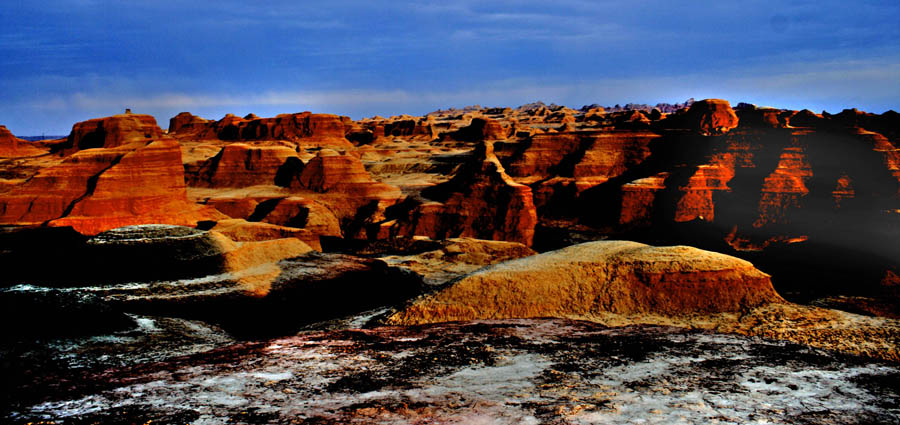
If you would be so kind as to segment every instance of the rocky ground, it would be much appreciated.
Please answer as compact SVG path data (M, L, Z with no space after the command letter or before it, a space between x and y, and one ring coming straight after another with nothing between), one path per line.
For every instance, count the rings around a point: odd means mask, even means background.
M74 424L122 422L137 423L495 423L661 423L803 423L832 424L893 423L900 421L900 368L894 363L883 363L782 342L657 326L610 328L586 322L562 320L508 320L304 333L294 337L232 345L204 353L149 363L74 373L72 369L35 374L27 387L43 387L43 391L11 405L6 422Z

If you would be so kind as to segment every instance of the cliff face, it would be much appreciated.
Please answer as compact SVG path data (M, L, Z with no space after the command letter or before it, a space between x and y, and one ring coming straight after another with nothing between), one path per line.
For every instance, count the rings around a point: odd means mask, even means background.
M62 150L63 156L82 150L96 148L113 148L139 141L148 141L161 138L163 133L152 116L139 114L123 114L109 117L89 120L75 124Z
M197 221L221 216L211 210L196 205L187 201L180 149L177 142L164 136L150 116L122 115L105 119L93 120L76 124L68 140L72 144L62 152L73 152L60 163L42 170L22 184L12 188L0 196L0 224L39 224L47 222L55 226L71 226L83 234L95 234L108 229L127 225L149 223L186 224L194 225Z

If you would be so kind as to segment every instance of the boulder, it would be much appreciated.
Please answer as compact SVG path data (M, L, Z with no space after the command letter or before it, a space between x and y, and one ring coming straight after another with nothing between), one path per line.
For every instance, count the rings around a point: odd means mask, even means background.
M542 254L510 261L482 269L453 282L435 293L421 297L387 319L389 324L404 325L462 320L547 317L588 318L603 314L677 316L738 312L768 304L785 302L773 289L768 275L758 270L749 262L725 255L684 246L654 247L634 242L620 241L599 241L581 244Z

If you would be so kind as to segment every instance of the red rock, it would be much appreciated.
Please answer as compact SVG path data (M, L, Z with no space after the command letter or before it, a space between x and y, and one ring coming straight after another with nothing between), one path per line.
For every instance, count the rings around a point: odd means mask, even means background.
M198 221L223 217L213 210L201 207L187 201L178 143L172 140L163 139L142 144L98 149L88 149L71 155L59 165L44 169L26 183L5 194L0 203L0 224L37 224L49 221L53 226L72 226L82 234L94 234L113 228L136 224L155 223L195 225Z
M178 133L179 138L203 139L207 140L216 139L230 141L278 140L291 141L305 147L332 147L349 148L353 146L345 137L345 124L340 116L327 114L313 114L309 112L292 114L282 114L272 118L245 119L230 114L218 121L208 123L195 131Z
M171 118L169 124L168 133L171 134L199 131L211 121L197 116L195 116L188 112L182 112Z
M152 116L139 114L122 114L109 117L89 120L75 124L66 142L63 146L63 155L68 155L81 150L95 148L113 148L137 142L144 143L163 137L163 133Z
M777 168L765 179L762 189L762 195L759 206L759 216L752 226L759 228L768 224L786 223L786 212L800 207L800 199L810 192L805 183L814 174L801 147L788 147L782 152Z
M723 134L738 126L739 121L737 115L731 107L728 101L719 99L706 99L700 101L694 102L686 114L687 122L691 129L695 130L704 135L714 135Z
M305 229L316 236L328 236L339 237L343 236L339 219L326 205L307 198L294 196L278 200L276 204L268 214L261 218L262 222L283 226Z
M422 195L436 201L421 204L400 220L392 233L396 235L421 235L440 239L450 237L468 237L519 242L529 246L533 243L534 231L537 220L531 189L527 186L516 183L507 175L493 151L493 143L485 141L478 144L470 161L448 182L427 189Z
M4 126L0 124L0 158L13 158L29 156L35 156L49 153L48 149L40 147L28 141L17 138Z
M418 120L411 117L408 119L400 119L389 122L383 123L383 135L386 137L402 137L407 140L422 140L429 141L438 138L438 133L435 127L433 118L429 120L425 118Z
M336 192L358 197L373 198L385 197L394 198L399 195L397 189L389 185L375 181L366 170L358 158L352 155L339 153L330 149L322 149L316 156L309 161L295 180L291 182L291 187L310 190L321 193Z
M656 193L661 190L665 189L665 181L669 174L667 173L661 173L656 175L632 181L622 186L621 191L621 204L619 216L619 224L626 225L651 225L653 217L653 209Z
M186 178L188 185L198 187L243 187L257 185L268 185L277 184L276 179L281 172L286 186L290 180L303 166L302 162L294 149L284 146L255 146L243 143L234 143L226 146L214 157L197 164L186 164L185 169Z
M777 128L786 126L787 117L782 117L783 111L772 108L745 108L738 111L736 114L739 119L739 126L744 127L767 128Z

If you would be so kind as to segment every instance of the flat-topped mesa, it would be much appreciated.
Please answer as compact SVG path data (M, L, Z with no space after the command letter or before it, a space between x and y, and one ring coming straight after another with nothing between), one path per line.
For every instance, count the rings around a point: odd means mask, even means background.
M143 143L162 138L164 133L157 124L155 118L149 115L137 114L122 114L103 118L93 119L75 124L65 143L60 145L62 155L69 155L81 150L97 148L113 148L133 143Z
M256 146L245 143L233 143L225 146L216 156L204 161L185 165L185 176L188 185L194 187L222 188L227 187L244 187L258 185L279 185L286 186L290 179L303 168L303 164L295 150L286 146Z
M47 149L38 147L27 141L16 137L4 125L0 125L0 158L10 158L40 155L48 152Z
M220 120L186 128L176 134L181 138L234 141L275 140L284 140L294 142L306 147L329 147L348 148L353 146L345 137L345 123L341 116L326 114L315 114L308 112L292 114L281 114L272 118L258 118L248 119L229 114Z
M40 170L34 177L6 192L0 201L0 223L28 225L48 223L53 226L72 226L82 234L95 234L111 228L137 224L156 223L195 225L198 221L225 217L213 210L187 201L180 147L176 141L169 138L147 139L145 134L162 134L159 129L142 115L122 115L75 124L70 138L76 151L57 164ZM92 140L109 144L114 147L93 147Z
M476 147L471 158L450 181L423 190L423 196L433 201L418 205L402 217L398 218L391 233L397 235L421 235L439 239L450 237L468 237L519 242L530 246L533 240L537 217L531 190L528 186L516 183L504 170L493 151L493 142L483 140Z
M462 320L550 317L578 318L603 320L611 315L635 316L637 323L657 317L689 317L741 312L772 303L780 304L785 302L775 291L768 275L758 270L749 262L725 255L685 246L655 247L629 241L599 241L586 243L490 266L457 280L438 292L421 297L387 320L389 324L406 325Z
M173 134L198 131L209 123L211 121L194 115L189 112L182 112L170 119L169 124L168 133Z

